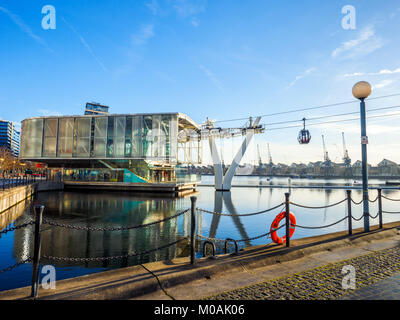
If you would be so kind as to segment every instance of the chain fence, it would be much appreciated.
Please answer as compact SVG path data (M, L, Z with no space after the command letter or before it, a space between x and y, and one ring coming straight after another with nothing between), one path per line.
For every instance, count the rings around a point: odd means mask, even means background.
M348 198L346 198L336 203L328 205L322 206L316 206L318 207L312 206L308 206L299 204L292 202L290 202L291 205L303 208L312 209L323 209L333 207L338 205L348 200Z
M5 272L10 271L19 266L23 264L32 262L32 258L28 258L28 259L23 260L14 264L14 265L7 267L3 269L0 269L0 274L4 273Z
M178 217L190 211L190 209L186 209L186 210L180 212L172 216L164 218L164 219L145 224L125 227L126 226L118 227L107 228L99 227L87 227L79 226L68 224L64 224L49 220L45 219L43 219L43 224L59 227L78 230L89 231L124 231L134 229L145 228L154 225L159 224Z
M1 231L0 230L0 234L8 234L6 233L10 232L23 228L27 227L31 225L35 224L35 221L29 221L29 222L19 225L11 227L7 227L7 228Z
M104 257L85 257L87 258L79 257L59 257L43 255L41 257L48 260L68 262L94 262L114 260L120 259L124 259L137 256L148 254L167 248L189 239L190 238L187 237L180 239L168 244L149 250L138 253L130 253L123 255L112 256Z
M196 209L200 212L202 212L215 215L224 216L230 216L241 217L252 216L262 214L273 211L274 210L280 207L285 203L283 202L271 208L265 210L252 213L240 214L230 214L217 212L206 210L207 209L198 208Z

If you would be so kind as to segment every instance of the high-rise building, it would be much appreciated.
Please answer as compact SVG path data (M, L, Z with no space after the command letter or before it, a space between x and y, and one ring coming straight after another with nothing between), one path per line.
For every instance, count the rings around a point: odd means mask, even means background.
M85 113L83 114L88 115L102 115L109 114L108 109L110 108L107 106L105 106L98 103L92 102L90 103L86 103Z
M20 132L16 130L14 123L10 121L4 120L0 120L0 147L3 146L7 147L11 151L13 155L17 157L19 156L20 148Z

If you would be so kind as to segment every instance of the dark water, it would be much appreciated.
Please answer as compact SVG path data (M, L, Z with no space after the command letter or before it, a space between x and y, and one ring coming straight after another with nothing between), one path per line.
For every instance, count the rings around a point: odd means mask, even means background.
M45 205L44 218L64 224L82 227L114 227L139 225L161 220L190 207L190 197L175 199L145 195L135 195L128 193L101 193L53 192L51 193L39 193L37 201ZM189 235L190 229L189 213L146 228L121 231L84 231L44 225L42 233L42 255L62 257L99 257L121 255L144 252L170 243ZM278 205L284 201L284 193L288 190L279 188L234 188L228 193L216 193L212 187L198 187L197 206L212 211L221 211L225 213L236 214L255 212ZM273 219L280 212L281 207L272 212L264 214L246 217L215 216L205 213L197 213L197 234L220 239L232 238L237 240L251 238L268 232ZM55 266L58 280L114 268L124 267L154 261L167 260L176 257L189 255L189 245L187 241L183 241L166 249L138 256L109 261L95 262L58 262L41 260L42 265L51 264ZM33 226L3 234L0 239L0 270L32 255L33 239ZM346 202L332 208L314 210L295 207L291 208L299 225L312 226L328 225L346 216L347 212ZM291 189L291 201L310 206L322 206L340 201L346 197L346 190ZM11 271L0 274L0 290L30 285L31 277L31 264L24 264ZM32 219L29 200L0 215L1 229L13 222L18 225ZM293 239L345 230L347 230L347 220L326 229L311 230L296 228ZM270 239L264 237L256 240L239 242L240 247L271 243ZM400 211L400 203L383 201L383 210L392 211ZM235 184L257 184L257 178L235 178ZM353 215L357 218L362 216L362 205L352 205ZM390 197L400 199L400 190L387 190L383 193ZM391 215L385 214L384 223L400 220L400 215ZM361 201L361 190L352 190L354 201ZM378 209L377 202L370 204L370 215L375 215ZM363 227L363 222L352 221L354 228ZM377 191L373 190L369 192L371 200L375 199ZM217 250L223 252L223 242L217 242ZM379 219L371 220L371 225L377 224ZM199 243L198 248L200 257L201 248ZM278 232L283 234L283 229Z

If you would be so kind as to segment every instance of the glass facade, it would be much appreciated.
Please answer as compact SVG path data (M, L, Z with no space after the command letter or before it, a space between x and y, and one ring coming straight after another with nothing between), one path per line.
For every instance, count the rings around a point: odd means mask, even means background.
M161 160L174 163L177 161L178 137L178 114L155 114L153 115L121 115L99 116L57 117L27 119L23 121L21 137L21 159L69 159L73 158L80 159L138 159Z

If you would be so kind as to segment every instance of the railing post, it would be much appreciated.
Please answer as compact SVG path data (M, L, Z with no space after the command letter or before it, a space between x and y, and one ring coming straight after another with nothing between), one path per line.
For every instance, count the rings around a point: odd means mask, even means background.
M378 204L379 224L379 228L382 229L383 227L383 223L382 206L382 189L378 189Z
M32 276L31 297L36 299L38 291L39 271L40 256L41 246L41 241L40 230L42 222L42 216L44 209L43 205L34 205L35 220L35 224L34 243L34 253L32 265Z
M196 205L197 197L193 196L189 199L191 199L191 225L190 244L190 251L191 249L190 256L190 262L192 265L195 264L196 257L195 256L195 239L196 219Z
M352 235L352 213L351 196L351 190L347 190L347 196L348 214L348 229L349 235Z
M289 199L290 193L285 193L285 204L286 220L285 218L286 226L286 247L290 247L290 210Z

